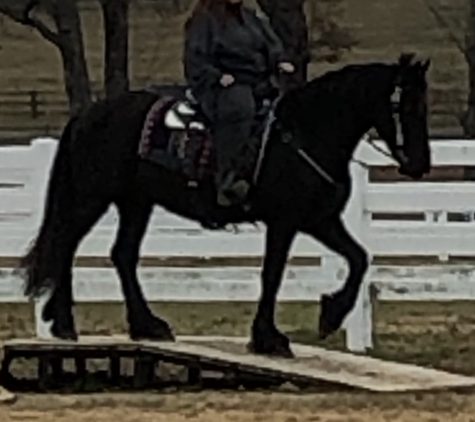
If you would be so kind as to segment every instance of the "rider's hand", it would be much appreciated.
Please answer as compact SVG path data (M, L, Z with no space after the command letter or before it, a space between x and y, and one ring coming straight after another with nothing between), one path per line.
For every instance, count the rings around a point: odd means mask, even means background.
M284 72L285 73L294 73L295 71L295 67L292 63L288 62L280 62L278 66L280 71Z
M221 77L220 82L220 83L224 88L233 84L235 80L233 76L229 74L225 74Z

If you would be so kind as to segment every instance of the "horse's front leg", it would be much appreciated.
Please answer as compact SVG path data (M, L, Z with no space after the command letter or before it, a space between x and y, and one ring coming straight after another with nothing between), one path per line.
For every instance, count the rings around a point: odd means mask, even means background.
M341 326L345 318L355 305L362 282L368 268L368 255L364 249L353 237L348 231L342 221L340 216L336 216L320 221L313 226L307 228L303 231L318 240L331 250L345 258L349 267L349 274L343 287L338 291L330 295L323 295L321 299L321 312L319 326L319 336L323 339L338 330Z
M289 251L293 240L297 232L285 222L274 222L267 225L266 236L265 253L261 278L261 296L259 301L258 308L252 327L252 337L250 348L254 353L268 355L291 357L292 353L290 349L289 339L276 328L275 321L275 309L277 296L281 283Z

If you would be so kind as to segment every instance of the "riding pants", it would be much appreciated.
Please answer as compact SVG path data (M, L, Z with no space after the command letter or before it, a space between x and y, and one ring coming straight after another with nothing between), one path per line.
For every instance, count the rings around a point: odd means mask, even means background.
M227 87L220 87L214 92L210 93L210 97L205 99L205 104L204 111L211 118L213 129L213 140L217 157L217 181L219 187L229 175L238 171L236 162L243 147L249 140L254 119L256 112L256 104L252 87L247 85L235 84Z

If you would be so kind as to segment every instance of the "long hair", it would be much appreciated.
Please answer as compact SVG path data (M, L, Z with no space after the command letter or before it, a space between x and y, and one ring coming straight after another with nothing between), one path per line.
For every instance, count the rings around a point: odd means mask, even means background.
M227 19L234 15L240 18L242 17L241 13L242 3L237 5L234 9L229 8L226 0L198 0L190 16L187 20L185 24L185 29L188 29L194 18L198 16L203 13L209 12L215 16L220 23L225 23Z

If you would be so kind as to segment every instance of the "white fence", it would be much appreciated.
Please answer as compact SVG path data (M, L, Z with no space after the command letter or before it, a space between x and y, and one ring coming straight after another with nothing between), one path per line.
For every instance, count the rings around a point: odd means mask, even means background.
M420 182L382 183L369 183L367 170L358 164L352 164L355 186L345 217L353 232L373 256L439 256L442 261L449 256L471 257L475 255L475 223L470 219L451 221L451 213L471 214L475 209L475 182L424 183ZM50 169L57 142L51 139L37 139L28 147L0 147L0 257L18 257L24 253L40 222ZM372 346L371 331L372 321L369 284L376 286L381 300L434 300L475 299L474 269L469 266L372 266L356 308L346 322L348 349L362 350ZM154 301L256 301L260 291L260 267L174 267L140 267L139 274L147 299ZM239 232L206 232L195 223L177 217L157 207L142 247L142 256L159 257L262 257L264 243L263 227L241 226ZM321 266L288 266L279 301L316 301L322 293L336 290L344 280L347 271L344 263L319 244L305 236L300 236L294 244L291 255L295 257L321 257ZM77 301L124 301L114 269L76 267L74 271L74 293ZM77 255L85 257L108 257L114 239L117 219L115 209L111 208L81 244ZM475 141L432 141L432 157L434 166L475 165ZM25 300L21 293L21 284L6 267L0 274L0 301L17 303ZM390 161L363 142L356 154L357 158L373 166L392 165ZM423 219L419 221L374 218L383 213L397 214L420 213ZM42 335L45 327L37 320L37 334Z

